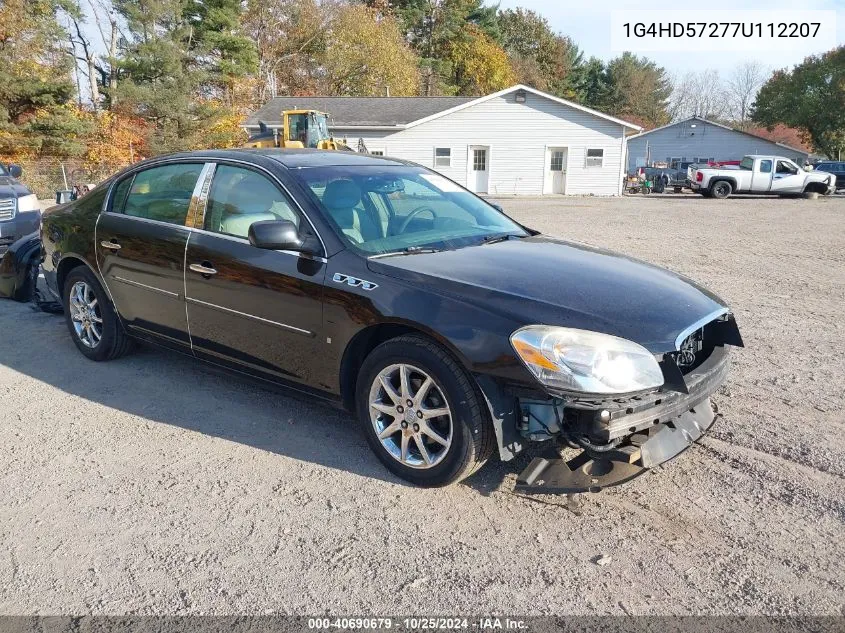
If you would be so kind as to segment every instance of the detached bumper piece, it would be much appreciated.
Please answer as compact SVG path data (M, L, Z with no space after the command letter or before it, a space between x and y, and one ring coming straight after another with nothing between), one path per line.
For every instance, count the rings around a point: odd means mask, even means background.
M584 492L597 492L604 488L622 484L675 457L701 438L712 425L718 414L708 396L675 418L632 435L629 443L597 456L585 451L566 462L561 457L535 458L518 477L515 488L519 492L534 494L570 494Z

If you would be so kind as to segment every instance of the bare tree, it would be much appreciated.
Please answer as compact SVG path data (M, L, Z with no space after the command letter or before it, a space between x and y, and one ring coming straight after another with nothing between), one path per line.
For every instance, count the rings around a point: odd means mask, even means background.
M101 88L115 89L117 85L117 74L115 68L117 60L118 39L120 35L120 28L115 10L110 0L87 0L89 12L84 11L78 0L66 11L68 23L67 31L71 47L71 52L77 64L82 63L82 73L87 79L91 103L95 112L101 108ZM94 42L85 32L84 25L87 17L93 17L101 42Z
M280 92L289 93L294 90L306 94L317 90L320 70L314 58L324 47L329 32L331 20L337 8L337 0L247 0L244 27L256 44L259 60L258 82L256 87L255 102L260 105Z
M726 86L731 115L742 126L749 122L750 109L760 88L771 75L771 71L760 63L755 61L748 61L737 67L728 80Z
M718 71L713 69L706 69L702 71L689 72L682 76L675 76L672 81L672 94L670 98L670 114L673 121L681 120L694 116L712 119L723 119L729 116L726 89Z

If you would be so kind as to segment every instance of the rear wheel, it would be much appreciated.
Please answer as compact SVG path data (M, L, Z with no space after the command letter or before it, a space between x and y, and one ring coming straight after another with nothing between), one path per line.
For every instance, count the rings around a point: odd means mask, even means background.
M729 197L733 191L732 185L727 181L718 181L713 183L711 187L711 196L718 199L723 199Z
M131 339L126 335L104 290L91 271L84 266L79 266L68 273L64 283L63 299L65 319L72 338L78 349L88 358L97 361L116 359L128 352L132 344Z
M386 467L401 478L420 486L444 486L465 478L481 467L491 455L493 448L493 430L486 407L471 378L448 353L432 342L420 336L409 335L390 340L377 347L365 360L358 377L356 393L356 406L359 419L371 448Z

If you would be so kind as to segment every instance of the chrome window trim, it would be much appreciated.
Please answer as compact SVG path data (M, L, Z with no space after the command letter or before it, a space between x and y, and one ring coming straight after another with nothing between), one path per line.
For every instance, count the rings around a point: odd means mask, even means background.
M308 222L321 244L323 251L323 255L312 257L316 259L319 257L323 259L328 250L322 237L314 224L300 203L283 182L269 170L261 166L254 163L237 159L227 158L213 158L207 160L211 160L218 164L222 164L231 163L244 165L255 170L261 171L272 179L281 189L293 203L300 213ZM289 252L287 251L276 251L279 252ZM204 225L204 216L203 221L202 225ZM209 232L217 235L217 233Z
M701 318L686 328L679 333L675 340L675 346L676 350L680 350L680 347L684 340L691 334L717 318L721 317L729 312L729 308L723 307Z
M315 336L314 332L286 324L274 321L261 317L229 308L190 297L185 297L186 303L193 303L239 316L246 317L252 319L303 335L311 337Z
M327 263L328 259L324 256L328 250L322 237L314 224L300 203L285 185L268 169L250 162L231 158L201 157L187 157L161 161L126 174L126 177L134 176L146 168L150 169L172 163L202 163L215 165L210 173L212 177L208 188L203 192L199 192L202 198L203 210L201 227L204 221L204 215L208 197L216 168L218 164L233 163L243 165L263 172L277 184L293 203L300 213L308 222L321 244L323 251L323 255L307 255L296 251L278 250L277 252ZM108 205L117 182L122 181L124 177L113 181L110 185L102 207L101 214L108 214L163 226L179 227L191 232L195 231L227 239L231 239L249 244L247 239L222 234L195 227L191 227L128 215L108 210ZM193 192L196 193L203 176L202 171Z
M129 216L123 213L118 213L111 211L105 211L99 215L106 215L126 218L130 220L153 224L166 227L170 227L178 229L181 229L186 232L190 232L192 229L188 226L165 222L137 216Z
M245 244L246 245L252 246L248 239L222 233L200 229L193 228L188 230L192 233L198 233ZM328 260L325 256L311 255L297 251L283 250L270 251L294 256L310 260L318 261L327 264ZM261 249L269 251L271 249Z
M197 224L197 219L200 219L200 226L204 220L205 210L213 176L216 166L214 162L206 162L203 167L198 178L192 193L188 216L186 218L186 227L190 217L190 226L187 228L194 228Z

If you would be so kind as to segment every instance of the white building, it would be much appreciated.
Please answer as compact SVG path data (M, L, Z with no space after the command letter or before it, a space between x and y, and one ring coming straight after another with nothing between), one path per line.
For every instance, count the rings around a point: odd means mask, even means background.
M626 160L626 135L643 129L633 124L523 85L516 86L482 97L276 97L247 119L244 126L249 132L256 132L260 122L272 129L281 126L281 111L289 109L313 109L329 113L330 130L335 137L344 138L354 150L362 139L369 152L410 160L435 170L478 193L499 194L534 194L621 195Z
M657 162L673 163L690 162L736 161L750 154L762 154L783 156L791 159L801 165L811 156L809 152L698 117L691 118L641 133L628 139L628 171Z

